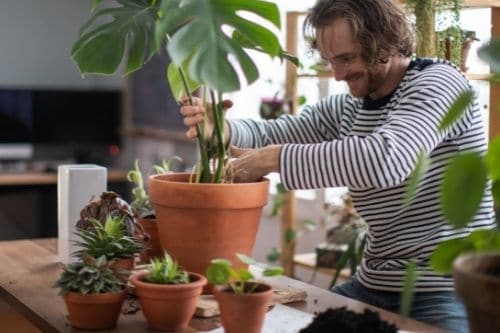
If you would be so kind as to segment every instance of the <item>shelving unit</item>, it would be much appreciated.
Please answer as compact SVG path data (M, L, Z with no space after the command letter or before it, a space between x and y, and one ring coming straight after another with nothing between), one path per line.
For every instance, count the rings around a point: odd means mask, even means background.
M281 224L281 234L282 264L285 270L285 274L289 276L294 276L294 265L302 265L301 261L293 258L298 258L295 254L296 240L288 240L286 236L291 231L297 231L295 194L291 191L284 196L284 203ZM286 69L286 78L285 95L290 97L292 102L291 109L291 114L297 114L297 80L303 78L333 78L333 74L329 73L312 74L298 73L294 65L287 62ZM500 38L500 0L464 0L464 8L491 8L492 23L491 38ZM292 54L298 54L298 19L307 13L293 11L286 14L286 49ZM500 133L500 112L490 112L489 117L489 136L491 138ZM500 84L490 84L490 110L500 109ZM465 75L471 80L488 80L489 74L485 73L469 73ZM395 0L398 4L403 4L404 0Z

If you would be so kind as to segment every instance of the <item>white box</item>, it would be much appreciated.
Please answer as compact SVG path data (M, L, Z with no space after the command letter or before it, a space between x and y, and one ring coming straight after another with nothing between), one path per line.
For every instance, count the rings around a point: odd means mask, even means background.
M58 168L58 253L60 261L65 264L75 261L70 255L77 249L71 242L77 238L74 234L76 228L76 224L80 217L80 211L94 199L98 199L107 187L107 169L101 166L90 164L77 164L73 165L60 165Z

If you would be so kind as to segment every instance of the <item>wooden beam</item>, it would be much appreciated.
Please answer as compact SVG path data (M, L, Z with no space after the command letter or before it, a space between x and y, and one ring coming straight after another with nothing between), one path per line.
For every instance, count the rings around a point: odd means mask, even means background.
M489 135L491 141L495 136L500 135L500 84L496 83L490 83L490 102L489 125ZM491 32L492 38L500 38L500 7L492 8L492 28Z

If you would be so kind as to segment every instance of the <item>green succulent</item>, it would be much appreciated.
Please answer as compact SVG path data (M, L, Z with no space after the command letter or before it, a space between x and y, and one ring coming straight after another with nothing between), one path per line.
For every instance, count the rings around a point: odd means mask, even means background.
M136 158L134 165L134 169L130 170L127 174L127 179L131 182L135 184L135 186L132 190L133 200L130 205L138 217L142 218L151 217L155 217L155 212L145 188L141 171L139 166L139 162Z
M166 251L162 259L152 259L148 271L150 272L146 277L146 281L149 282L159 284L184 284L189 283L189 277L188 273L179 266L171 257Z
M103 226L98 220L92 219L91 222L93 227L86 229L79 229L74 233L82 240L77 240L72 243L82 248L72 254L79 258L84 258L89 257L98 258L104 255L107 260L132 258L136 252L141 252L144 248L144 244L136 239L127 235L125 226L123 222L123 218L115 216L108 216Z
M254 283L255 276L247 269L241 268L237 270L233 269L231 261L224 259L213 259L206 272L206 275L209 282L216 285L229 285L235 294L239 294L252 293L259 284ZM283 267L268 267L262 271L263 276L275 276L283 274ZM257 263L254 259L242 254L237 253L237 257L244 263L249 265Z
M69 292L75 292L83 294L117 292L121 291L124 287L123 283L117 278L107 264L106 256L102 256L96 259L90 258L85 262L81 261L65 265L62 274L52 287L55 288L60 288L59 295L64 295Z

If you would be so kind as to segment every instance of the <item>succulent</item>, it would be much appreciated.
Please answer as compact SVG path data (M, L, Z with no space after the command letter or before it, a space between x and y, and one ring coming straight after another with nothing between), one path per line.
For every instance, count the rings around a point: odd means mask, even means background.
M149 273L146 277L146 281L149 282L159 284L182 284L189 283L189 276L187 272L181 268L179 266L171 257L166 251L162 259L152 259L148 271Z
M104 224L95 219L90 220L92 227L85 229L78 229L75 233L81 240L73 241L74 245L81 247L81 249L73 253L73 255L84 259L88 257L98 258L104 255L107 260L116 259L132 258L135 253L142 251L144 247L143 243L132 237L128 236L125 232L125 227L123 221L123 217L108 215Z
M206 272L206 276L209 282L216 285L223 285L228 284L235 294L239 294L252 293L258 285L257 283L251 283L255 278L253 274L247 269L243 268L236 270L232 268L232 263L226 259L213 259ZM265 276L275 276L280 275L284 272L282 267L268 267L261 273ZM248 265L255 264L255 260L243 254L237 254L237 256L242 262Z
M135 184L135 186L132 190L133 200L130 205L137 216L140 218L155 217L155 212L145 188L141 171L139 167L139 162L136 158L134 165L134 169L130 170L127 174L127 179L131 182Z
M107 264L106 256L102 256L96 259L91 258L85 262L81 261L65 265L62 274L52 287L60 289L59 295L64 295L69 292L75 292L85 294L115 292L121 291L124 287L123 283L115 276Z
M98 200L93 200L80 211L80 219L75 226L80 229L88 229L93 227L92 220L98 220L101 224L105 224L109 216L122 218L125 225L128 236L132 236L143 233L142 229L139 224L136 223L132 209L128 203L124 200L115 192L107 191L109 192L103 192Z

